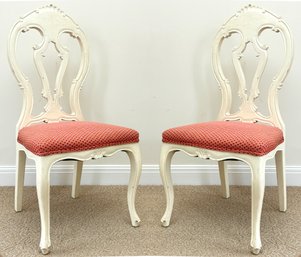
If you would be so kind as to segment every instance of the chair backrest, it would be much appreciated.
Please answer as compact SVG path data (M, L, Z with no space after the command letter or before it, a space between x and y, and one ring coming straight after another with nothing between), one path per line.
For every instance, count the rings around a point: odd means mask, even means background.
M262 122L279 128L285 130L284 124L279 111L278 102L278 91L282 86L284 80L291 66L293 55L293 45L290 33L287 25L279 18L267 11L257 7L249 5L245 7L229 19L218 32L213 45L212 62L214 73L220 87L222 94L222 103L218 119L221 120L251 122ZM267 60L269 55L267 46L261 43L259 37L265 29L281 34L284 46L284 56L283 61L275 76L270 79L267 100L267 105L269 114L265 115L260 113L254 101L259 97L260 93L259 89L263 74L266 68ZM228 77L226 77L221 60L221 48L226 38L230 38L233 34L238 34L240 42L239 45L233 48L231 57L237 79L238 94L240 103L237 111L231 113L231 109L233 102L233 88ZM242 56L248 44L254 49L258 59L258 64L254 74L251 80L249 90L247 90L247 86L246 75L242 66Z
M8 57L11 68L24 94L22 111L17 126L17 131L23 127L28 126L32 124L46 122L55 122L67 120L83 120L82 114L79 101L79 95L82 84L86 76L88 70L89 62L87 45L85 37L78 25L68 16L59 9L52 5L48 5L32 12L21 18L14 26L10 34L8 45ZM46 104L43 111L37 115L33 114L34 99L32 86L27 76L22 72L17 60L16 53L16 49L19 37L21 33L25 33L31 30L35 30L39 32L43 39L41 45L33 45L33 60L42 85L42 97L46 99ZM63 95L63 83L64 77L70 57L69 49L61 43L60 37L65 33L68 34L78 42L80 50L80 61L79 68L76 75L72 80L69 90L69 96L70 114L62 110L60 100ZM54 74L55 82L51 83L42 60L45 53L51 44L56 51L60 59L60 63L56 74Z

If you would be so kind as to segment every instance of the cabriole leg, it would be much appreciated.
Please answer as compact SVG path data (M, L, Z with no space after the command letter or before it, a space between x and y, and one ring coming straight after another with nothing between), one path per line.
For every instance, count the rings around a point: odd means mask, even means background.
M171 160L173 156L176 151L170 149L169 145L163 143L161 150L160 161L160 172L166 196L166 209L164 214L161 220L162 226L167 227L169 226L173 207L174 199L174 194L171 176Z
M48 254L50 251L51 242L50 239L50 171L51 165L46 158L41 158L36 161L36 177L37 191L41 223L41 233L40 246L40 250L42 254Z
M142 165L141 162L141 157L140 150L138 144L134 146L133 145L131 150L127 150L125 151L128 155L130 160L131 168L130 178L129 181L127 197L128 202L128 206L131 220L132 226L137 227L140 223L140 219L136 211L135 205L135 201L136 193L137 188L141 174Z
M227 170L225 161L218 161L219 172L221 183L221 188L222 196L225 198L229 198L230 196L229 184Z
M83 161L76 161L75 168L73 176L72 191L72 195L71 193L72 198L77 198L79 195L80 183L82 172L83 165Z
M252 173L252 193L251 228L251 242L250 244L252 249L252 253L258 255L261 251L262 245L260 235L260 227L262 208L264 195L265 183L265 161L259 158L254 160L251 165Z
M22 211L22 204L23 194L24 182L25 168L26 160L26 156L25 152L21 150L17 150L16 155L16 165L17 165L15 181L15 211L17 212Z
M277 181L278 185L279 203L279 210L283 212L285 212L287 209L287 204L286 185L285 166L285 158L284 151L282 150L280 151L278 151L275 156L276 165Z

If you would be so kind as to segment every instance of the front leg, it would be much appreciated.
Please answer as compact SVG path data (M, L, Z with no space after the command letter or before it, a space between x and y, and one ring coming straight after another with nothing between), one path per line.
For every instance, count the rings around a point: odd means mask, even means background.
M132 226L137 227L140 223L140 219L136 211L135 204L136 191L141 174L142 167L140 149L138 144L134 144L136 145L132 145L130 149L125 150L129 157L131 166L130 180L129 181L127 197L128 201L128 207L130 215Z
M161 150L160 163L160 172L166 196L166 209L164 214L161 220L162 226L167 227L169 226L173 207L174 199L174 194L171 176L171 160L173 156L176 151L170 149L170 145L163 143Z
M40 213L41 227L40 250L42 254L48 254L50 251L51 242L50 239L50 172L51 164L47 157L40 157L36 161L36 183L38 200Z
M252 253L258 255L261 251L262 245L260 235L260 225L262 209L264 195L265 183L265 160L259 157L254 157L254 158L251 164L252 174L252 199L251 222L251 242L250 244L252 249Z

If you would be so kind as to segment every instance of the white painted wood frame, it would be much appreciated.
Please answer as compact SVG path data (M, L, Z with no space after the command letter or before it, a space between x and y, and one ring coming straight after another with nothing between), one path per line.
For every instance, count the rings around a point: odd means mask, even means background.
M14 26L10 34L8 46L8 57L11 68L23 92L23 106L16 130L17 136L19 130L32 124L69 121L84 121L80 106L79 96L82 85L88 71L89 63L88 49L86 39L83 32L75 22L58 8L52 5L48 5L29 13L19 20ZM52 165L57 162L63 160L77 160L76 164L72 188L72 197L75 198L79 196L79 189L83 165L83 161L111 156L118 152L123 151L129 156L131 168L127 197L130 216L132 226L137 227L140 221L135 208L135 200L136 190L141 173L141 162L140 149L138 143L120 145L78 152L74 152L44 156L37 156L16 141L16 161L17 165L15 191L15 211L22 211L22 203L26 158L27 157L34 160L36 165L36 182L41 222L41 230L40 249L43 254L49 254L51 245L50 236L50 170ZM30 81L21 70L17 63L16 48L19 37L21 33L25 33L30 30L37 30L43 38L42 44L33 46L33 56L35 65L43 87L42 95L47 101L43 112L35 116L32 114L34 102L33 95L33 90ZM67 33L77 41L80 47L81 55L79 70L70 87L69 101L71 112L69 113L64 112L60 104L60 100L63 94L62 86L63 80L69 59L69 51L60 41L60 37L63 33ZM53 44L61 61L55 81L54 90L52 90L42 59L50 44Z
M277 127L281 129L285 136L285 127L279 111L278 100L278 91L282 86L287 74L290 69L293 57L293 44L290 32L288 27L282 19L263 9L249 5L239 11L226 22L218 32L213 44L212 59L213 70L222 94L222 101L220 111L218 116L218 120L223 121L238 121L255 123L258 122ZM265 184L265 166L267 160L275 157L279 195L279 210L285 212L287 208L286 193L285 164L285 141L267 154L263 156L252 156L252 155L218 151L203 149L182 145L163 143L161 150L160 169L166 195L167 206L161 221L163 226L169 226L174 202L174 196L171 175L171 161L174 154L179 151L183 152L192 157L199 157L203 159L209 159L218 161L220 175L222 194L224 198L230 197L229 185L225 161L230 160L237 160L245 162L250 166L252 175L251 184L252 188L251 233L251 246L253 254L259 254L262 248L260 233L260 224ZM276 76L272 78L268 93L268 103L269 115L267 116L260 113L254 101L260 96L259 85L266 66L268 57L268 46L263 45L260 41L259 36L265 30L270 30L281 34L285 49L285 57L280 69ZM223 41L233 34L239 34L241 43L232 50L232 59L236 74L238 78L239 90L238 95L241 101L241 104L237 112L231 114L232 98L231 85L223 70L220 53ZM254 75L249 93L247 95L246 82L246 77L243 70L241 62L241 57L248 44L252 45L259 59L257 68Z

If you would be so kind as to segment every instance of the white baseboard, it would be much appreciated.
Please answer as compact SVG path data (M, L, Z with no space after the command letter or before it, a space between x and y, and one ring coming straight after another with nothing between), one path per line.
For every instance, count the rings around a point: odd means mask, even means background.
M177 185L219 185L220 183L218 169L217 165L172 165L172 173L173 183ZM129 175L129 165L90 165L88 164L84 166L81 183L83 185L125 185L128 183ZM71 185L72 179L73 165L69 165L57 164L52 167L51 174L51 185ZM250 185L251 177L250 170L247 166L239 165L228 165L229 180L231 185ZM143 165L142 175L140 182L141 185L162 185L158 165ZM15 182L15 166L0 166L0 186L13 186ZM286 170L287 186L301 186L301 166L287 166ZM29 165L26 167L25 182L26 187L35 185L35 165ZM275 166L270 165L266 167L266 186L276 186L276 181Z

